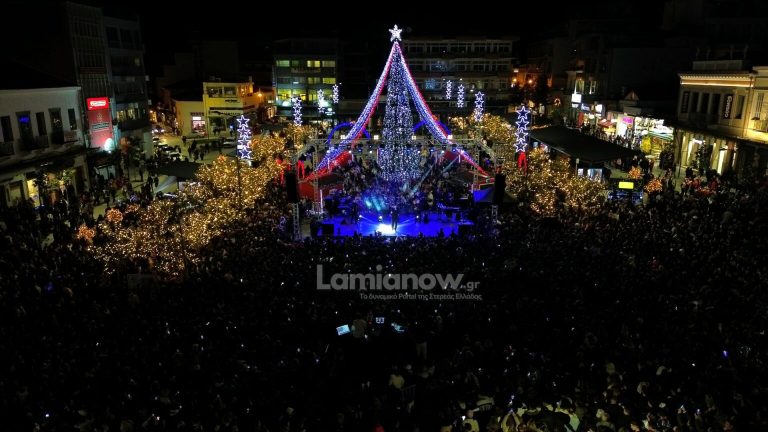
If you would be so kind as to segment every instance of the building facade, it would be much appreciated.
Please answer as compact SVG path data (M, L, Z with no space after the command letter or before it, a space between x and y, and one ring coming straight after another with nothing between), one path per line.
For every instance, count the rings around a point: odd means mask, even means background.
M67 87L0 90L0 180L0 205L11 206L30 199L34 206L45 204L49 205L59 199L76 199L76 194L89 189L89 177L80 106L81 92L79 87Z
M114 97L114 111L117 122L118 142L130 138L137 142L141 142L144 152L148 155L152 154L152 144L149 117L149 105L147 87L147 79L144 64L144 49L138 20L129 20L110 17L105 17L104 21L111 73L111 81Z
M677 108L678 126L675 131L675 143L678 148L680 165L684 167L692 167L701 171L712 169L721 174L732 172L742 175L747 167L760 174L764 173L768 159L768 130L765 119L768 114L766 95L768 91L768 67L748 68L744 60L694 61L692 72L680 73L680 91Z
M327 108L334 109L331 103L334 84L339 86L337 63L339 59L339 42L334 39L283 39L275 42L274 52L273 83L275 90L275 104L278 116L289 117L293 115L291 97L300 97L302 101L303 115L305 119L319 119L327 113L332 113ZM322 114L318 102L318 90L323 90L323 95L326 102L322 104Z
M266 103L264 94L254 90L254 83L250 80L246 82L231 82L211 81L203 83L203 107L205 127L205 136L215 136L223 133L234 136L238 126L236 119L242 115L252 119L257 118L259 106ZM199 136L200 130L197 130Z
M402 40L402 48L414 78L426 100L430 102L433 112L450 112L455 111L459 85L464 86L466 106L472 106L476 92L484 92L487 110L507 112L510 104L513 82L515 78L514 65L513 46L517 39L512 37L495 39L479 38L410 38ZM446 88L450 80L452 89L450 99Z

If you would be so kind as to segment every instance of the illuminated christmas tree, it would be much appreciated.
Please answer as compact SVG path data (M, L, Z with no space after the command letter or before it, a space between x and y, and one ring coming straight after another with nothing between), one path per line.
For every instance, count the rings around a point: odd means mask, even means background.
M384 148L379 153L379 164L382 169L382 177L388 181L395 181L403 183L418 177L420 173L420 156L418 150L412 146L413 122L413 117L410 105L410 98L402 56L394 56L387 84L387 97L383 127L382 131Z

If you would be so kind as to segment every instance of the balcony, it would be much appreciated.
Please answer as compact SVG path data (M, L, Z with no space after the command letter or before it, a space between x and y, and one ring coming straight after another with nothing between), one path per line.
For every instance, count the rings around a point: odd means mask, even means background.
M49 136L47 135L42 135L40 136L28 137L16 139L20 149L24 151L31 151L45 148L49 147L50 143Z
M3 156L10 156L14 154L15 153L14 148L14 143L13 141L9 141L7 142L1 142L0 145L0 157Z

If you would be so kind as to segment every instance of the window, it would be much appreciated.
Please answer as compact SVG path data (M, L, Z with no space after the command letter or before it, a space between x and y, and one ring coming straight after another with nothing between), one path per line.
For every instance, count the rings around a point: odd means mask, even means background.
M735 115L735 119L741 119L743 114L744 109L745 97L744 95L739 95L737 100L738 100L736 107Z
M31 141L33 138L33 133L29 110L24 112L16 112L17 120L21 139Z
M331 85L336 84L336 79L333 77L325 77L323 78L322 79L322 83L325 84L329 84Z
M111 48L119 48L120 46L119 38L117 29L113 27L106 27L106 34L108 42L108 46Z
M61 112L61 108L49 108L49 113L51 128L51 133L54 143L63 143L63 126Z
M307 60L306 63L307 67L310 68L317 68L321 67L321 61L319 60Z
M276 60L276 66L279 67L290 67L290 61L288 60Z
M695 91L692 95L691 104L691 112L695 113L699 112L699 107L698 102L699 104L699 93Z
M307 79L307 83L310 84L320 84L322 80L321 79L320 77L308 77Z
M298 60L291 60L290 63L291 67L300 67L300 61Z
M700 112L704 113L708 113L709 111L709 102L710 94L708 93L703 93L702 96L701 107Z
M10 117L8 116L0 117L0 127L2 128L2 132L3 142L10 142L14 140L13 134Z
M323 60L322 63L322 67L331 67L331 68L336 66L336 62L333 60Z
M133 36L132 35L131 31L126 29L120 29L120 35L123 49L124 48L134 48Z
M44 112L37 112L36 114L36 118L38 130L38 135L42 136L47 135L47 129Z
M756 101L753 118L756 120L760 120L762 118L761 113L762 115L762 108L764 100L764 96L765 94L761 92L757 94Z
M78 129L77 126L77 120L75 110L76 109L70 108L68 110L68 118L70 126L70 130L73 131Z
M719 93L716 93L712 95L712 104L710 105L710 109L709 114L712 114L719 115L719 108L721 96Z

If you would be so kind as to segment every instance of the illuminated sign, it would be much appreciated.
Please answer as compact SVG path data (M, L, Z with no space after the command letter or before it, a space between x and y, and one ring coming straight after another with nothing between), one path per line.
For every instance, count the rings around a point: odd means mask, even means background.
M622 122L626 124L631 125L634 123L634 119L633 117L629 117L625 116L623 117L622 118Z
M89 111L96 110L103 110L109 108L109 99L106 97L100 97L98 98L89 98L86 100L87 104L87 108Z
M576 104L581 103L582 99L582 95L578 93L575 93L571 95L571 103Z
M634 189L634 182L628 181L620 181L618 184L618 188L621 189L630 189L630 190Z
M733 99L734 98L733 94L728 94L730 95L726 95L723 111L723 119L728 119L730 118L731 110Z

